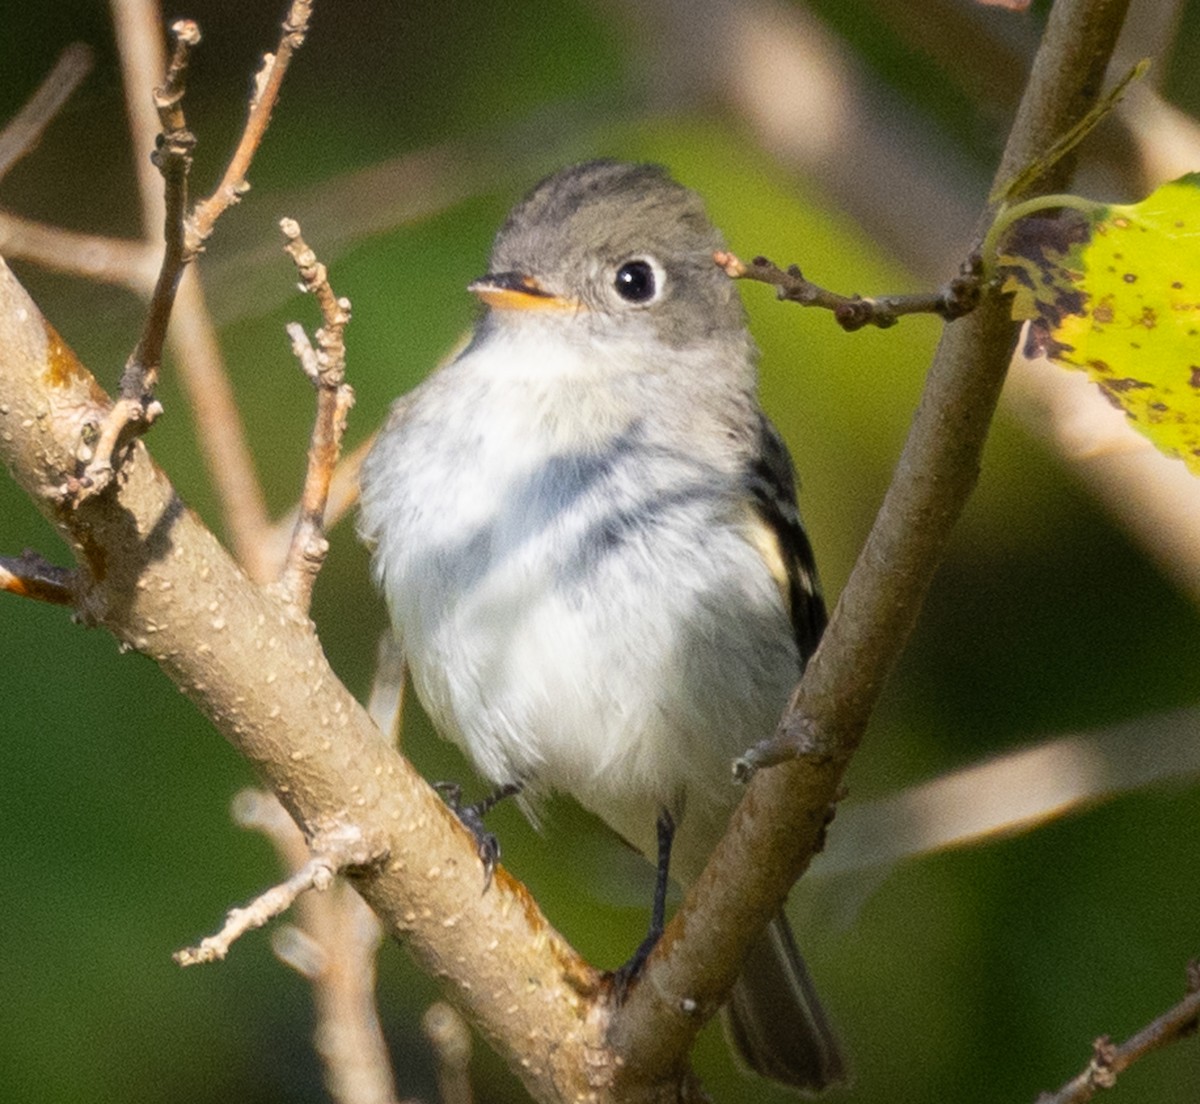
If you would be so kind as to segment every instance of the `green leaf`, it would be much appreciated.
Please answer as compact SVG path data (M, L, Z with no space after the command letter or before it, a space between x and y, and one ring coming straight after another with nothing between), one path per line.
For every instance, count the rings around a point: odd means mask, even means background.
M1164 185L1138 204L1102 206L1075 199L1057 218L1019 218L1017 208L1008 213L1011 224L996 264L1005 277L1004 290L1014 293L1013 318L1031 320L1026 355L1043 354L1062 366L1083 370L1162 452L1182 459L1194 473L1200 474L1200 172ZM1040 200L1042 207L1064 204L1068 196ZM1021 216L1031 205L1021 204Z

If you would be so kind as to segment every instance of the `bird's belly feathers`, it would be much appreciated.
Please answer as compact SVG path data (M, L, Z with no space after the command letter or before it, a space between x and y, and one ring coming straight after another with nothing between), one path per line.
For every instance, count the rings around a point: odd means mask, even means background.
M652 851L655 813L693 803L723 814L740 796L730 780L730 758L771 733L800 667L778 586L744 531L740 504L725 474L647 444L635 426L592 452L561 453L531 466L522 457L547 454L517 434L496 443L496 425L489 426L489 447L446 434L444 424L426 438L416 429L389 465L387 515L364 503L366 526L401 525L377 563L418 693L440 732L462 745L481 772L494 782L519 781L536 791L568 791L637 846ZM438 467L438 501L426 497L422 474Z

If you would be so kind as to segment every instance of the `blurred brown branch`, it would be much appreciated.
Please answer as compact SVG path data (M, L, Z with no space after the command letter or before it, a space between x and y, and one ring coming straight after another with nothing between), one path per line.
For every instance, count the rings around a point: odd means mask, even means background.
M996 838L1027 831L1056 818L1076 814L1116 796L1200 776L1200 710L1186 709L1164 714L1147 716L1098 730L1067 734L1038 742L1022 740L1019 749L966 766L870 802L848 803L839 808L836 829L811 874L820 877L837 877L871 869L888 868L901 861L949 849L980 844Z
M78 86L91 70L93 62L92 51L84 43L74 43L63 50L52 69L16 116L12 118L0 133L0 180L22 158L34 149L43 132Z
M395 1081L375 1002L376 957L384 932L381 922L347 881L341 879L323 893L303 895L297 903L298 920L274 932L271 942L278 958L302 975L312 985L316 1017L315 1040L329 1090L337 1104L394 1104ZM304 868L312 856L303 834L276 797L264 791L245 790L234 799L233 818L244 828L260 831L270 840L285 870L292 874ZM393 744L397 742L403 667L397 668L389 637L381 652L367 710L377 727Z
M471 1104L473 1097L469 1074L469 1063L471 1052L471 1040L469 1028L452 1006L443 1002L437 1002L428 1009L422 1020L422 1028L434 1051L437 1062L437 1077L441 1104Z
M53 271L125 287L140 295L149 296L158 268L158 249L146 243L117 239L71 231L24 218L0 209L0 255L27 260Z

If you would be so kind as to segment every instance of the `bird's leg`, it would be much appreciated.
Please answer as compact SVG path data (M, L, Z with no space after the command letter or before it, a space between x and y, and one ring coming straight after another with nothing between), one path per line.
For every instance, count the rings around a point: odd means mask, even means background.
M666 901L669 884L670 855L676 827L674 817L665 809L661 809L657 819L657 858L655 888L650 925L647 934L630 959L613 974L614 991L618 1000L622 1000L632 982L637 979L647 959L662 935L665 925Z
M491 883L495 867L500 857L500 846L497 837L485 828L483 817L493 808L503 800L519 793L523 787L518 783L508 783L501 786L479 802L463 806L461 785L453 782L436 782L433 786L444 798L448 806L472 835L477 844L477 853L484 867L484 879L483 892L487 891Z

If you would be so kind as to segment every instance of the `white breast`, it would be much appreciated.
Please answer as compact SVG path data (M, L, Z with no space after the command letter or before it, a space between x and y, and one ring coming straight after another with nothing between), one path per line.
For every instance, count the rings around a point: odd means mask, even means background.
M563 365L564 350L556 348L554 372L534 371L546 350L492 339L484 372L471 351L420 388L400 428L382 437L364 469L363 530L376 544L376 566L420 697L441 733L461 744L488 779L569 792L637 846L653 851L654 818L660 808L698 807L685 821L701 828L701 809L712 809L715 821L690 848L684 832L678 841L686 868L692 849L702 855L738 793L729 781L729 760L743 748L770 733L800 668L788 621L771 574L744 532L744 510L731 474L662 443L651 424L631 416L615 390Z

